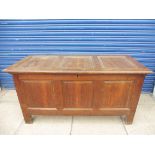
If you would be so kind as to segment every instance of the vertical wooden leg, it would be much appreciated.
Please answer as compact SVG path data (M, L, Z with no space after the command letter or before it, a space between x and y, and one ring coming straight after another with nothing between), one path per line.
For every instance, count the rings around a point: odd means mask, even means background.
M135 113L135 111L131 111L127 116L126 114L126 124L132 124L133 122L134 117Z
M25 122L26 123L32 123L32 117L30 113L29 113L27 109L27 105L25 103L23 95L24 97L23 92L23 91L20 80L18 79L18 75L14 74L13 76L15 84L17 94L19 101L22 111Z
M134 117L136 110L139 99L141 92L141 90L142 88L145 75L137 75L137 77L134 82L134 86L132 92L132 96L130 100L130 105L129 103L130 107L130 111L126 116L126 124L132 124L133 122Z
M26 111L27 110L21 110L23 111L23 116L26 124L27 123L29 124L32 123L32 118L31 114Z

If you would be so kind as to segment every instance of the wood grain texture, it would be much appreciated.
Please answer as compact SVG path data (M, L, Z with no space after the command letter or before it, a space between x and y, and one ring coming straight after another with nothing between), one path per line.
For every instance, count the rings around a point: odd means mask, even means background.
M109 55L95 56L58 56L54 55L56 56L30 56L19 62L9 67L4 70L5 72L14 73L75 73L100 74L107 73L116 74L121 73L144 74L151 73L151 71L138 62L136 60L129 56L113 56Z
M21 109L22 109L23 116L26 123L32 123L32 118L31 114L28 110L28 106L26 102L25 103L26 99L25 101L25 96L23 88L21 85L21 81L19 81L18 76L19 75L14 74L13 77L16 89L17 94Z
M142 65L132 58L128 56L42 56L44 57L36 56L33 57L29 57L12 66L5 70L13 74L15 84L17 93L23 114L26 123L32 122L32 115L120 115L118 116L126 115L126 124L131 124L133 120L136 110L144 79L146 74L152 72L146 68Z
M26 102L27 103L29 107L47 107L51 104L55 104L51 102L53 102L53 99L51 95L52 95L53 91L52 81L48 80L23 80L22 82L21 80L22 86L22 88L25 90ZM31 92L33 93L30 93Z
M78 107L84 108L82 107L88 108L92 106L93 96L93 81L63 81L62 88L63 86L63 94L64 104L64 108L68 107L70 108L75 107L80 108Z
M14 75L16 88L21 91L17 91L18 95L21 100L20 102L22 107L26 107L23 111L24 118L28 123L30 118L29 113L33 115L40 112L40 114L50 114L73 115L120 115L126 115L126 120L128 124L133 122L133 118L135 113L143 82L145 75L134 74L130 75L125 74L111 75L113 74L103 75L88 75L83 74L79 76L77 75L64 75L30 74L32 75L24 74Z
M131 81L123 80L125 81L120 80L120 81L115 80L113 81L95 81L95 85L94 86L96 91L94 91L94 99L95 107L101 108L106 107L117 108L128 107L128 102L130 102L132 88L133 86L133 82Z

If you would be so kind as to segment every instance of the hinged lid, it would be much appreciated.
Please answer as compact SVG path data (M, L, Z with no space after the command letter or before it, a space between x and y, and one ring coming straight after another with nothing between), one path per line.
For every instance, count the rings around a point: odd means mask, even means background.
M88 55L74 56L66 56L53 55L49 56L30 56L3 70L6 72L13 73L81 73L98 74L102 74L106 73L110 74L115 73L119 74L124 73L137 74L143 74L152 73L152 71L145 67L140 63L138 62L133 58L129 56L119 55L104 55L92 56Z

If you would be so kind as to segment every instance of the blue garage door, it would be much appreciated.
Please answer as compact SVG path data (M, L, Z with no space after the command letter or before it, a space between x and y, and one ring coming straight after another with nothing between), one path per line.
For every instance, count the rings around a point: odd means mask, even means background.
M2 72L2 68L3 69L21 59L29 55L56 54L119 54L123 54L130 55L134 57L146 66L155 71L155 20L0 20L0 78L2 87L9 88L14 88L14 87L11 75ZM145 82L143 87L143 91L148 92L152 92L153 88L153 84L155 80L155 74L151 74L146 77Z

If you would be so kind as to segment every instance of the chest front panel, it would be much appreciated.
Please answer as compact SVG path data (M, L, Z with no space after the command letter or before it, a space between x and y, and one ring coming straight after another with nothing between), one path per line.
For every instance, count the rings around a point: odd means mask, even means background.
M132 95L131 91L133 91L135 82L135 77L127 78L127 76L107 76L94 76L82 75L76 76L78 75L64 76L66 75L56 76L49 75L41 76L37 75L33 76L27 76L29 75L24 76L22 75L20 80L25 96L24 96L26 103L30 107L43 107L66 108L105 108L109 107L114 108L128 107L130 103L131 95Z

